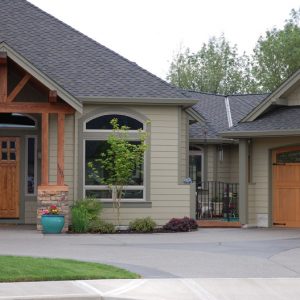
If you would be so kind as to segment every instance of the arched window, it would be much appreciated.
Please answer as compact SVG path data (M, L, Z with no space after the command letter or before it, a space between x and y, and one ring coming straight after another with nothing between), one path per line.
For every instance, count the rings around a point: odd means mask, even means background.
M104 179L107 175L101 165L97 161L101 154L106 152L109 147L107 140L110 134L112 134L112 129L111 120L115 118L118 119L119 126L127 126L130 131L130 135L128 135L128 141L133 144L140 143L138 130L145 129L144 124L133 116L129 116L124 114L116 114L110 113L103 115L96 115L86 120L84 124L83 134L84 158L83 156L84 161L83 165L84 171L84 197L91 197L105 201L112 201L112 194L110 189L98 180L97 176L93 176L93 170L89 166L90 162L97 166L98 172ZM145 189L144 182L145 184L144 172L145 168L144 164L136 168L128 185L124 187L123 195L122 197L123 201L141 201L145 200Z
M35 128L36 126L36 120L29 116L17 113L0 113L0 128Z
M99 116L90 120L86 122L86 130L112 130L111 120L115 118L118 119L118 122L120 126L125 126L129 127L130 130L136 130L143 129L143 123L142 123L134 118L130 117L126 115L114 114L107 114L109 115L105 115Z

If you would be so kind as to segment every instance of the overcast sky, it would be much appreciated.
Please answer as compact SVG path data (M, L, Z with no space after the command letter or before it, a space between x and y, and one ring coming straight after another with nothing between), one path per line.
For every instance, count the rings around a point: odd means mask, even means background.
M292 8L298 9L300 5L299 0L203 0L74 0L29 0L29 1L104 45L131 60L155 74L165 79L172 58L182 45L196 50L213 35L219 35L223 32L228 40L237 45L240 51L251 52L259 36L275 25L281 27Z

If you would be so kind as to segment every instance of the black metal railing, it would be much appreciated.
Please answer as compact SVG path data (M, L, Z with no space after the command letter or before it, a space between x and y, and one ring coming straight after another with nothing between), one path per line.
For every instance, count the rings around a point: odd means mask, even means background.
M197 188L196 199L196 219L214 219L228 221L238 221L238 183L229 183L213 181L206 181L199 184Z

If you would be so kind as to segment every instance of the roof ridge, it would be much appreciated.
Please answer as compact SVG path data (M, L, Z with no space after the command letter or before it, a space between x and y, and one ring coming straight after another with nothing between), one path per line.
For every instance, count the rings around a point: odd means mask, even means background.
M225 97L244 96L248 96L261 95L268 95L271 93L266 92L258 93L260 92L254 93L245 93L227 94L222 94L210 92L206 92L190 89L181 88L181 90L188 92L192 92L200 94L208 95L212 95L216 96Z
M54 19L63 25L67 27L73 31L79 34L85 38L89 40L98 46L100 46L104 48L108 51L112 53L128 63L137 67L141 70L145 72L157 80L158 80L172 89L179 93L186 98L189 98L181 92L178 88L172 85L161 78L155 75L149 71L140 66L135 62L131 61L120 54L111 49L97 41L68 24L54 16L35 5L27 0L24 1L34 8L51 18Z
M216 96L225 97L226 95L216 93L206 92L199 91L190 89L179 88L182 90L188 92L192 92L200 94L208 95L212 95Z
M226 95L227 97L242 96L248 96L263 95L269 95L270 93L265 92L263 93L244 93L230 94Z

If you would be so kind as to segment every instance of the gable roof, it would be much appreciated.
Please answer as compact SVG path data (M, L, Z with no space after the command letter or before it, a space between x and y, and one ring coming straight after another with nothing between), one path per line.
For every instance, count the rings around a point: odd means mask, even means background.
M100 98L111 97L132 98L187 99L184 95L176 88L114 52L84 35L25 0L1 0L0 11L0 42L4 42L26 59L42 73L50 78L71 94L82 101L90 98L90 101L95 101Z
M300 69L299 69L286 80L273 92L262 102L244 117L242 121L245 122L249 121L253 121L266 111L274 104L285 104L284 100L279 98L285 93L285 92L295 85L296 82L300 81Z
M229 115L232 121L233 127L254 108L266 98L269 94L251 94L239 95L241 94L233 95L222 95L205 93L194 91L182 90L186 95L199 100L197 104L193 105L192 108L205 118L205 124L197 123L190 125L190 138L196 140L222 140L221 132L226 131L230 128ZM226 100L229 106L226 109Z
M235 137L241 137L264 136L278 136L291 134L294 135L300 135L300 106L278 106L273 109L262 115L253 121L247 122L241 122L239 123L222 134L222 136L234 138Z

